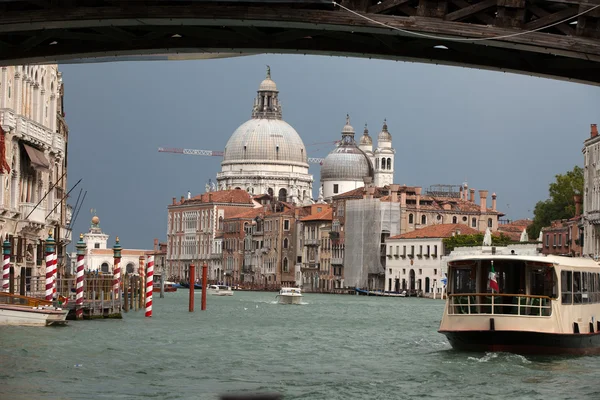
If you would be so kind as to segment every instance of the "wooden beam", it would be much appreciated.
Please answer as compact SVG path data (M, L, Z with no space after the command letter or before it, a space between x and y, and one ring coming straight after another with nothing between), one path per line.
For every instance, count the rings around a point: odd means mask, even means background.
M367 12L370 13L384 13L396 7L409 3L412 0L385 0L378 4L377 4L368 8Z
M461 20L488 9L496 6L497 0L483 0L479 2L460 9L456 11L450 13L446 15L445 19L449 21L454 21Z
M571 17L577 14L578 10L574 8L566 8L558 12L541 17L535 20L524 25L523 27L525 30L529 30L538 29L543 27Z
M494 22L494 17L492 17L486 14L481 10L479 11L481 12L473 14L473 17L488 25L492 25ZM451 0L453 4L457 6L462 9L465 9L470 7L471 5L467 1L463 0ZM455 13L451 13L447 15L454 14ZM457 12L460 11L459 9Z
M531 4L526 7L531 13L535 15L539 18L545 17L552 14L535 4ZM560 31L566 35L575 35L576 33L575 29L570 26L566 23L564 24L560 24L555 26L556 29Z

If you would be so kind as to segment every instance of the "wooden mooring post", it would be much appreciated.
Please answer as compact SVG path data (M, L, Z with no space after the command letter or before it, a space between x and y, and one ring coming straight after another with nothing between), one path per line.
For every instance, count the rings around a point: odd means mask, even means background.
M127 313L129 310L129 298L130 294L129 289L130 276L126 273L124 274L123 285L123 312Z

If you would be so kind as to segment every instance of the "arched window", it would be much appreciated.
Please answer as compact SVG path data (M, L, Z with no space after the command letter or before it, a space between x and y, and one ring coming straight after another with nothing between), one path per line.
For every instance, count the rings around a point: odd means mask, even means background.
M273 196L274 193L272 188L268 188L267 193L271 196Z
M287 249L289 244L289 242L287 238L285 238L283 242L283 248Z
M287 190L284 188L283 188L279 190L278 196L278 200L282 202L285 202L287 199Z
M126 273L128 274L132 274L135 270L135 265L132 263L128 263L126 266Z
M472 223L472 227L475 228L477 227L477 219L474 217L471 222Z
M493 227L493 222L491 218L489 218L488 221L488 227L491 228Z
M377 157L376 162L376 167L374 168L379 169L379 160Z
M453 216L452 221L453 224L457 224L457 217L455 216Z
M391 158L387 158L387 169L389 170L393 169L391 167Z
M408 221L408 223L412 224L413 222L413 214L409 214Z
M289 272L288 261L287 257L286 259L285 257L283 260L283 272Z
M223 229L223 217L221 216L220 215L218 225L218 229L222 231Z
M426 215L422 215L421 219L421 223L422 225L426 225L427 221Z
M386 159L385 158L381 158L381 169L386 169L386 161L385 161Z
M106 273L110 272L109 271L109 266L107 262L105 262L101 264L101 272Z

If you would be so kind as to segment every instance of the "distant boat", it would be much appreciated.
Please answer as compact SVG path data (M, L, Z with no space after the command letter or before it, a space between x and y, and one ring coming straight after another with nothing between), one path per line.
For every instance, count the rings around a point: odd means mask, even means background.
M370 296L391 297L407 297L408 295L405 289L401 292L377 291L367 290L356 288L355 289L356 293L362 295Z
M38 326L42 326L66 324L66 318L68 313L67 309L58 308L53 306L52 302L27 296L14 295L3 292L0 295L0 325Z
M277 296L279 304L300 304L303 296L302 297L301 289L299 288L282 287L279 292Z
M233 295L233 291L230 286L220 285L209 285L207 289L207 294L209 294L219 296L231 296Z
M164 292L175 292L177 291L177 287L175 283L169 281L165 281L164 284ZM159 292L161 291L161 287L160 282L154 282L153 287L153 292Z

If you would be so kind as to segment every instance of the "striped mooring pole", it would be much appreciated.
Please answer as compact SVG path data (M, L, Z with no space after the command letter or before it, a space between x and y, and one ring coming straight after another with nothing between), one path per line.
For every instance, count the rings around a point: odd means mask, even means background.
M84 265L85 261L86 245L83 239L83 234L80 234L80 238L76 245L77 253L76 285L76 320L83 320L83 298L84 276Z
M5 240L3 243L3 256L2 283L2 292L9 292L10 290L9 286L10 276L10 265L11 249L11 245L7 235Z
M52 230L49 231L49 236L46 240L46 259L45 257L46 263L45 294L45 300L49 301L53 301L53 281L54 267L53 263L54 259L55 241L52 236Z
M117 300L120 298L121 268L120 270L121 252L122 249L119 243L119 239L120 238L116 237L116 242L113 248L114 257L113 280L113 285L114 299Z
M56 299L57 297L57 254L56 249L53 255L53 278L52 276L53 282L53 298Z
M154 257L155 256L148 256L147 266L146 273L146 300L145 317L152 317L152 303L153 281ZM194 289L189 289L192 290Z

